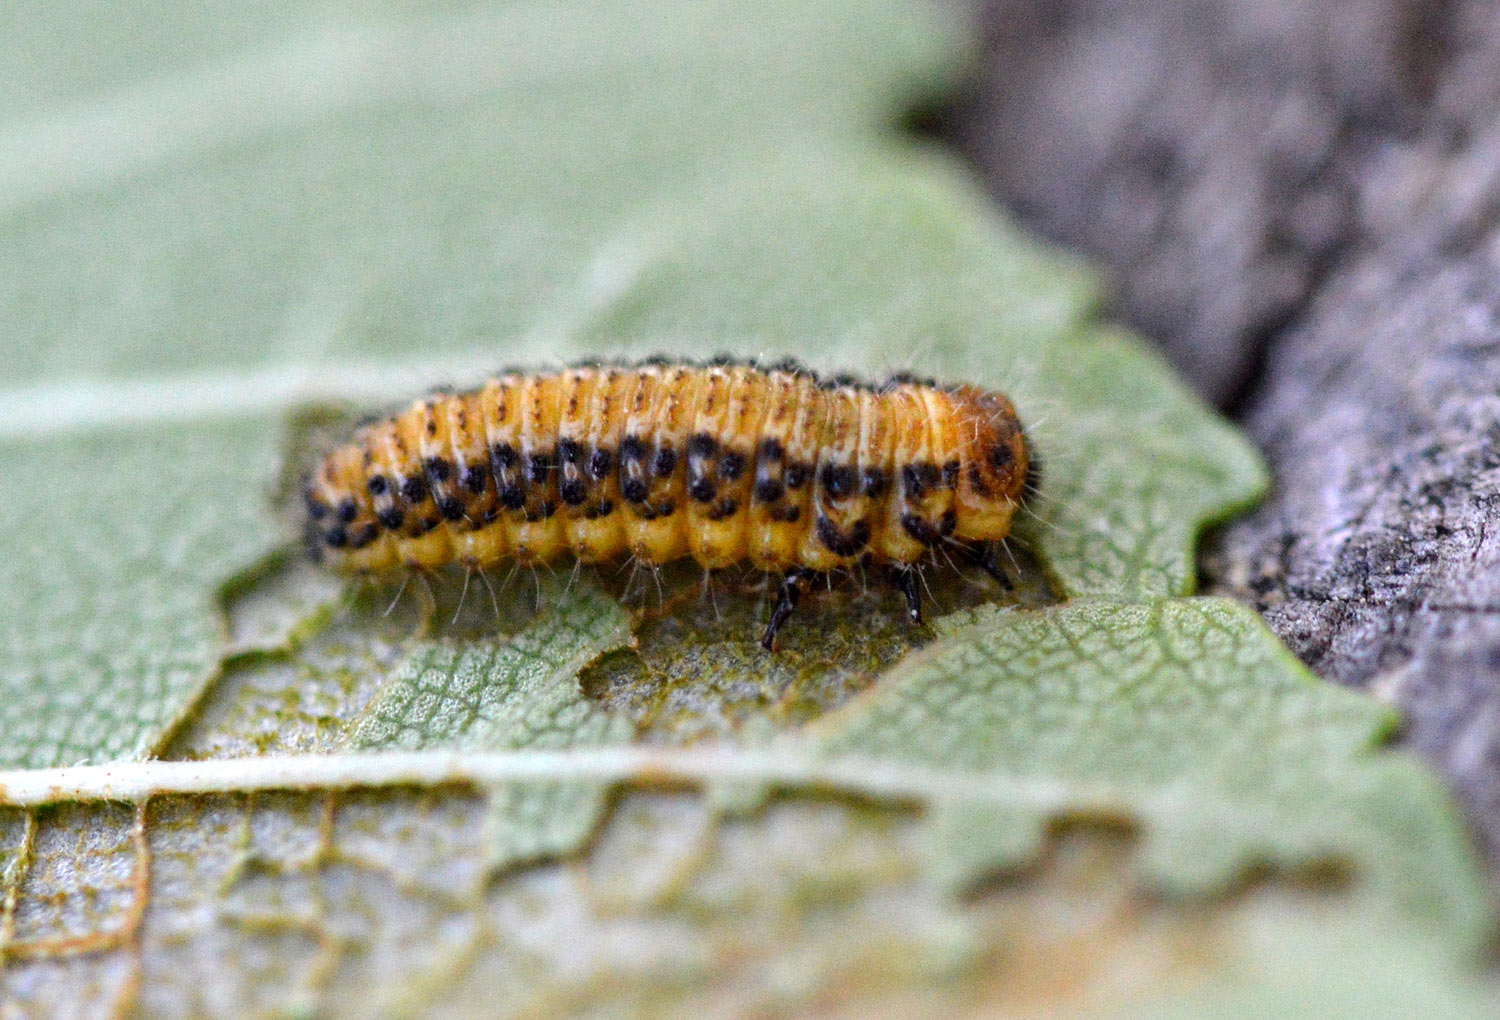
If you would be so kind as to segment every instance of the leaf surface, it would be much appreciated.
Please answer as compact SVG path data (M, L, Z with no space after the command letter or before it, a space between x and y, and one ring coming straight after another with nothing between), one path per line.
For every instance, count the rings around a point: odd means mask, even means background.
M545 594L552 609L533 625L508 639L463 643L424 643L412 649L405 663L353 727L346 746L358 750L445 747L480 750L565 747L627 742L635 732L628 720L608 714L582 695L576 678L581 669L605 653L634 646L629 619L618 602L589 579L575 585L548 584ZM606 802L609 787L595 783L541 783L498 784L489 791L490 862L496 868L576 849L596 827Z
M1285 650L1266 640L1261 620L1246 607L1214 598L1131 604L1082 601L1042 611L975 610L967 620L945 620L945 638L904 660L860 699L811 727L823 752L913 763L952 772L951 797L935 804L936 864L971 880L1033 854L1040 842L1043 821L1066 813L1128 819L1143 832L1139 864L1154 886L1177 895L1223 887L1256 865L1296 870L1347 862L1359 872L1371 899L1476 948L1492 923L1466 867L1469 851L1439 790L1411 760L1375 751L1394 721L1388 710L1359 695L1319 683ZM1044 790L1035 804L1019 801L997 810L978 796L988 790Z

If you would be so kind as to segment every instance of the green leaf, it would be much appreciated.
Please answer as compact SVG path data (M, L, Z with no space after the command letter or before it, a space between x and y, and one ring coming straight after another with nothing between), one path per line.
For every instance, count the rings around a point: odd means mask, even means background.
M417 646L352 730L347 744L354 749L411 749L449 747L478 750L569 747L628 742L635 730L627 720L609 715L583 696L576 679L581 669L606 653L635 646L629 620L617 601L588 578L565 586L549 582L544 593L551 612L512 638L454 644L429 642ZM608 800L606 784L576 783L509 783L491 788L487 826L491 865L497 869L576 850L596 827Z
M960 895L980 886L985 881L1004 871L1022 868L1034 861L1046 838L1047 813L1033 808L1003 807L959 796L927 800L923 868L930 882L950 895Z
M971 880L990 867L1013 866L1027 840L1035 851L1043 820L1070 814L1129 821L1142 832L1141 868L1155 887L1179 895L1222 888L1259 865L1296 870L1332 865L1352 866L1368 899L1476 951L1492 923L1466 841L1442 793L1411 760L1374 750L1393 723L1387 710L1359 695L1323 684L1272 639L1252 610L1223 600L1201 599L1129 604L1081 601L1044 611L976 610L967 622L946 621L947 636L888 671L876 689L810 728L823 753L914 764L951 773L951 794L936 806L934 834L949 843L936 854L941 866ZM1000 814L963 804L963 796L1016 789L1017 801Z
M1022 527L1068 595L1135 599L1192 593L1196 583L1195 546L1201 530L1258 502L1269 481L1258 455L1229 424L1209 414L1159 357L1146 355L1133 338L1116 329L1097 329L1043 349L1047 361L1036 377L1057 410L1044 431L1044 492L1039 521L1022 521Z
M597 828L609 802L610 788L604 784L581 782L541 782L498 784L487 791L490 801L485 828L489 844L488 859L491 867L497 871L542 859L576 852Z
M0 503L0 524L10 544L0 563L0 586L7 608L0 616L0 760L10 766L38 767L144 756L157 747L216 672L227 641L217 594L221 587L281 543L281 532L266 521L266 489L276 464L278 432L270 421L260 418L69 434L0 444L0 471L7 480Z
M608 652L634 646L629 619L616 601L589 578L566 586L550 583L545 593L551 609L543 618L513 637L456 643L424 642L411 649L406 660L351 731L346 745L353 749L417 749L439 747L484 750L623 742L632 735L632 726L597 709L579 690L576 677L582 668Z
M224 522L224 553L176 570L106 541L89 560L66 555L14 563L16 587L86 605L102 571L163 592L161 606L204 606L286 532L267 497L263 460L209 444L179 469L208 472L196 505L162 511L149 481L119 499L86 492L121 461L155 462L157 446L233 410L288 408L300 393L398 396L461 365L473 381L482 365L509 359L604 351L805 353L822 365L876 374L901 365L1014 389L1027 421L1049 416L1041 450L1110 451L1111 462L1143 462L1156 438L1090 417L1093 391L1046 379L1049 364L1072 362L1093 348L1079 328L1095 298L1087 274L989 217L985 200L946 159L889 145L879 133L898 95L908 102L946 77L950 51L936 22L900 6L666 5L646 24L625 4L563 3L433 18L404 35L380 24L271 44L230 66L209 64L122 94L126 113L175 125L144 151L102 141L87 180L39 176L0 190L0 315L34 357L7 359L16 388L0 405L0 437L63 429L78 498L101 534L157 521L165 543L178 511ZM1058 456L1053 482L1070 510L1035 539L1065 588L1174 591L1188 586L1187 546L1203 521L1252 496L1259 476L1219 464L1210 449L1176 479L1150 482L1158 501L1137 507L1082 475L1098 458ZM181 676L129 669L100 652L69 661L62 686L31 650L10 648L5 691L57 690L18 701L28 731L59 731L0 749L0 762L37 765L145 754L191 706L213 671L212 635L202 609L193 617L197 649ZM141 634L131 614L58 615L28 593L11 619L32 646L71 645L78 631ZM1131 409L1182 400L1176 385L1134 345L1113 340L1102 353L1131 384ZM313 102L258 110L254 131L218 119L202 97L244 85L243 104L269 100L302 74ZM17 154L47 151L107 107L86 107L21 130L9 143ZM449 84L401 75L431 50L459 47ZM1118 548L1070 550L1079 525L1108 516ZM46 485L23 471L9 513L26 520ZM1201 409L1188 404L1172 423L1190 444L1203 429ZM50 706L93 700L104 691L101 714L58 718ZM270 444L274 429L247 423L236 443ZM99 128L127 141L140 126L127 116ZM1168 562L1142 562L1150 541L1180 554ZM103 428L110 445L78 440L80 425ZM578 32L553 32L560 17Z
M57 97L24 111L0 141L0 319L28 355L0 366L4 379L60 383L193 372L233 382L232 399L270 401L301 377L346 376L377 357L438 366L455 356L480 371L519 354L555 359L579 316L610 297L619 274L650 256L650 230L660 210L692 220L691 195L714 195L726 175L744 178L746 162L805 139L823 153L866 148L885 134L901 107L940 88L954 66L953 38L935 11L893 3L659 0L647 14L628 0L556 0L512 5L411 5L389 1L315 14L290 1L259 6L254 19L234 17L220 37L218 6L152 25L146 42L131 21L79 8L9 14L0 29L23 94ZM52 37L35 55L21 48L39 33ZM52 81L63 60L73 81Z
M7 1002L23 1015L76 1016L132 999L140 1015L201 1016L203 1002L222 1003L222 1012L325 1016L520 1016L551 1012L668 1016L821 1014L834 1001L850 1015L972 1011L978 1002L998 1015L1231 1017L1302 1016L1473 1018L1493 1016L1496 997L1436 945L1355 911L1335 892L1256 882L1219 901L1153 905L1120 881L1122 849L1104 837L1063 834L1023 879L989 885L957 900L913 879L922 819L885 802L823 795L782 797L757 814L719 826L693 795L649 790L625 794L587 854L494 879L486 866L485 800L460 786L159 797L146 813L148 845L133 841L133 811L119 804L67 805L29 815L0 812L0 853L27 846L24 880L3 885L17 925L7 962ZM150 874L150 910L133 928L132 875ZM92 938L90 952L42 951L45 940Z
M1110 1020L1199 1020L1258 1020L1269 1017L1314 1016L1327 1020L1404 1020L1411 1017L1440 1017L1449 1020L1478 1020L1494 1016L1500 1002L1493 987L1475 980L1434 945L1391 937L1391 933L1363 918L1330 918L1317 923L1262 911L1242 920L1240 938L1244 951L1236 973L1225 974L1218 980L1159 992L1144 1002L1109 1014Z

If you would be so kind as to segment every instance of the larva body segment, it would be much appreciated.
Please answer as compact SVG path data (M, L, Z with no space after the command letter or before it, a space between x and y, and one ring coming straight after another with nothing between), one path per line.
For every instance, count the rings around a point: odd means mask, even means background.
M580 365L553 373L504 372L470 393L435 393L393 417L367 426L324 458L306 482L307 541L314 557L344 571L366 573L458 563L480 570L510 559L535 565L569 553L588 563L632 555L649 565L691 556L709 570L747 561L756 568L789 574L777 615L784 619L804 578L863 561L893 566L917 616L911 568L944 544L978 557L993 572L988 546L1006 537L1034 464L1014 408L1003 395L970 386L944 386L900 375L875 386L844 377L825 381L790 361L769 367L723 360L702 364L656 360L635 364Z

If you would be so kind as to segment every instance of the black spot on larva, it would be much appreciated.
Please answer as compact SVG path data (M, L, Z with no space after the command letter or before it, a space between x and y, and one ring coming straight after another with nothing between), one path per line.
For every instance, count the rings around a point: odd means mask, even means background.
M855 486L855 475L853 469L847 464L831 464L824 464L820 470L820 484L831 498L840 499L853 493Z
M649 489L645 482L638 478L627 478L622 482L621 492L625 499L632 503L643 503L647 498Z
M937 388L937 382L929 377L918 376L910 372L902 371L893 374L887 378L881 388L887 390L909 385L930 388Z
M782 523L795 523L800 517L802 508L791 504L780 504L770 508L767 513L771 520Z
M648 522L656 520L660 515L655 507L646 502L632 507L634 515L641 520Z
M608 499L600 499L596 506L599 517L607 516L612 513L614 509L614 505L612 501Z
M440 483L448 481L452 473L452 465L446 458L434 456L424 459L423 468L430 481Z
M596 480L602 480L607 477L613 465L613 454L611 450L602 446L593 450L589 460L588 469L590 475Z
M780 461L785 459L785 450L783 444L775 438L767 438L760 441L757 448L757 460Z
M498 499L501 505L510 510L517 510L525 505L525 495L523 490L520 486L513 484L505 484L498 490Z
M889 478L882 469L875 467L867 467L862 470L861 481L861 488L864 495L871 498L878 498L885 493L889 485Z
M902 466L901 475L904 494L911 499L919 499L931 488L936 486L941 477L941 473L935 465L929 462L914 462Z
M561 463L576 464L583 458L583 448L581 444L572 438L563 438L558 441L557 448L557 453Z
M307 510L310 518L315 521L320 520L328 514L329 508L326 504L309 495L307 499Z
M726 497L718 501L709 511L706 516L708 520L716 522L725 520L734 515L738 509L738 504L736 500Z
M990 490L978 461L971 461L968 466L968 475L971 488L978 494L982 496L989 496Z
M719 353L708 359L706 363L707 367L725 367L734 365L739 361L734 355L726 353Z
M784 477L787 488L795 490L803 486L811 475L811 466L805 463L798 462L790 465L786 468Z
M336 548L341 548L347 545L348 541L348 534L345 528L341 526L337 526L328 530L324 535L324 540L329 547Z
M340 501L337 507L337 515L339 520L345 523L352 522L357 515L357 507L353 499L346 497Z
M774 503L780 500L784 494L784 486L781 480L769 477L758 480L754 489L754 499L759 502L766 503Z
M587 488L581 480L574 478L568 478L562 482L559 491L562 502L570 506L581 506L587 498Z
M800 361L792 357L788 357L779 360L773 363L768 367L770 371L781 372L800 375L806 373L807 371Z
M499 505L492 505L483 512L480 518L480 525L486 525L492 523L499 517L500 509Z
M489 451L492 468L496 473L512 470L517 465L517 452L509 443L495 443Z
M486 484L487 471L477 466L465 466L460 473L460 483L472 494L477 495L483 492Z
M688 490L690 496L694 501L704 503L712 501L715 497L717 488L711 480L705 477L695 478L689 485Z
M405 515L402 510L396 507L387 507L378 512L377 517L381 525L388 529L393 530L399 529L403 524Z
M957 516L955 510L951 507L943 511L940 518L940 532L942 536L949 536L955 531Z
M645 460L647 449L646 444L639 436L631 435L625 435L619 445L619 450L622 460L629 461Z
M743 453L733 450L725 451L719 461L719 475L726 481L733 482L743 475L746 465L747 459Z
M441 522L441 517L433 515L421 519L418 526L418 535L423 535L428 533L438 527Z
M696 433L690 437L686 445L686 454L691 459L704 459L713 457L718 450L718 443L712 436L706 433Z
M847 532L839 528L827 516L819 515L816 521L816 530L820 542L834 554L840 556L852 556L859 552L869 542L870 532L868 521L862 518L856 521Z
M537 507L528 509L525 514L525 522L532 523L549 519L556 513L557 505L551 500L543 500Z
M661 515L670 515L674 513L676 509L675 503L672 500L668 499L660 502L657 506L657 513Z
M548 474L553 468L553 459L549 454L543 453L531 454L527 459L527 476L532 483L540 484L546 481Z
M997 443L988 451L988 459L991 466L998 471L1003 471L1007 469L1013 464L1014 455L1009 443Z
M450 521L455 521L464 517L464 506L458 498L451 497L444 497L437 501L437 506L442 517Z
M936 528L927 520L919 515L911 514L903 514L901 518L901 524L906 533L914 540L924 545L931 546L938 544L940 537Z
M950 460L943 465L942 470L942 482L945 487L951 489L956 487L960 474L960 463L956 460Z
M402 495L409 503L414 504L422 502L427 497L427 487L425 481L419 476L412 475L405 478L401 484Z
M677 456L674 450L668 447L663 447L656 452L653 467L653 471L656 476L662 478L668 477L673 474L677 463Z
M379 535L380 531L378 526L372 523L363 526L352 533L349 538L349 545L355 549L362 549L373 543Z
M583 515L587 520L595 520L609 515L614 509L613 503L607 498L585 508Z
M388 487L388 481L386 477L382 475L372 475L367 482L367 490L373 496L380 496L386 494Z

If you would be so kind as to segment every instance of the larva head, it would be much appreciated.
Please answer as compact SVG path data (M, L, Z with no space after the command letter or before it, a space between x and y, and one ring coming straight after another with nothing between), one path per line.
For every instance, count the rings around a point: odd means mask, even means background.
M954 404L959 418L963 445L956 503L957 519L955 533L961 540L990 541L1004 538L1009 533L1012 515L1025 497L1031 460L1024 431L1009 400L1001 394L972 387L961 387L953 394Z

